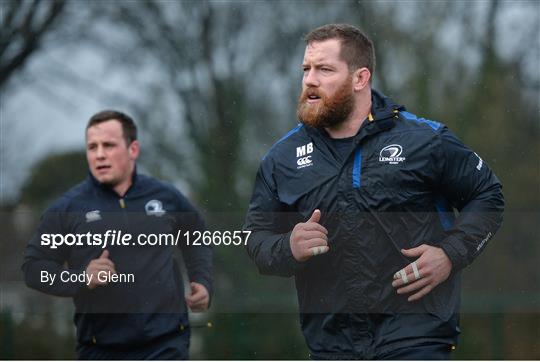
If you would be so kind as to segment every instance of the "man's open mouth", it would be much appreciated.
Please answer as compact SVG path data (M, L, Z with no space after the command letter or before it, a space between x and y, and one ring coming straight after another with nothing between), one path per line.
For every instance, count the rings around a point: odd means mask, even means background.
M308 93L307 96L306 101L309 103L316 102L320 100L321 98L318 94L312 93Z

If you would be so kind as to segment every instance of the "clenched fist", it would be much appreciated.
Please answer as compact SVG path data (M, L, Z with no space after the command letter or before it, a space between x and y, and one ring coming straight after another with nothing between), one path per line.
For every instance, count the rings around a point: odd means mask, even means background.
M209 301L209 293L205 286L199 283L190 282L191 293L185 297L186 302L188 306L192 312L203 312L208 309Z
M115 267L114 263L109 258L109 250L104 250L99 258L93 260L87 265L86 272L87 276L91 276L90 282L87 287L90 289L93 289L99 286L108 284L108 281L100 281L97 274L101 271L109 272L112 274L116 274Z
M293 256L298 261L302 262L307 260L314 256L328 252L328 232L326 228L319 224L321 216L321 210L316 209L308 221L304 223L299 223L295 225L290 237L290 244Z

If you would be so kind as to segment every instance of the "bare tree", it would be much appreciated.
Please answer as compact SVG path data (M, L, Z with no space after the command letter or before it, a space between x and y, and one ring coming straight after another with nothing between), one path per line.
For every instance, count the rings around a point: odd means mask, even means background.
M47 33L51 31L64 10L65 4L64 0L38 1L3 0L0 4L0 16L1 20L0 35L0 88L18 71L23 69L31 55L39 49L43 40Z
M145 102L134 105L146 134L151 136L153 143L151 149L159 152L160 163L152 162L152 166L162 168L168 164L175 171L174 178L180 176L196 187L196 197L208 210L243 210L249 190L241 188L242 179L253 178L249 144L250 136L258 146L261 139L276 139L276 134L267 134L278 125L283 125L283 115L287 113L287 128L295 127L294 104L297 95L290 97L290 88L298 89L299 83L291 82L292 68L300 81L301 34L315 25L299 21L287 25L285 13L301 20L300 9L282 1L249 3L233 2L191 2L165 3L149 1L119 2L105 9L101 6L96 11L106 15L117 26L126 30L129 35L121 40L110 39L104 47L138 69L142 58L159 66L159 79L154 79ZM296 62L291 62L291 51L299 54ZM315 15L309 21L318 22Z

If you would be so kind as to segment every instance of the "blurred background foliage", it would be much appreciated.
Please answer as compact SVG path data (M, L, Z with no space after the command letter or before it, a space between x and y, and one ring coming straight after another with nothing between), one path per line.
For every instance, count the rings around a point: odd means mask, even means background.
M74 358L74 330L71 320L72 308L69 300L45 296L27 289L21 281L20 268L24 247L47 204L85 177L86 169L83 147L61 152L40 152L40 159L27 169L24 183L14 177L21 168L20 156L47 134L50 120L41 115L13 114L6 118L5 108L16 101L24 102L23 91L30 88L52 108L72 113L82 135L88 115L75 112L89 99L103 107L124 109L138 121L142 145L141 170L177 184L203 210L212 229L235 230L241 227L259 160L277 139L296 124L295 109L300 86L303 49L302 35L318 25L343 21L363 28L374 40L378 60L373 85L414 113L445 123L489 164L503 182L507 208L504 225L481 257L464 273L462 339L454 357L470 359L540 359L540 274L539 270L540 200L540 3L533 1L196 1L127 1L1 0L0 5L0 146L1 157L0 312L0 359L51 359ZM243 249L215 248L216 294L211 312L193 317L192 357L209 359L303 359L309 356L299 329L293 280L260 276ZM68 136L68 130L54 129L57 140ZM88 67L99 67L101 76L95 77Z

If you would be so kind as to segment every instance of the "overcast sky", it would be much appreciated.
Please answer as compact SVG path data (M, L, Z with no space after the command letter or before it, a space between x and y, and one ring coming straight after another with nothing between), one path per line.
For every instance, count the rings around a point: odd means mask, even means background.
M89 117L98 110L109 108L118 108L129 112L124 103L112 101L114 95L135 99L145 96L147 78L154 76L151 68L136 76L122 69L121 63L111 67L109 61L89 46L83 43L69 45L55 44L31 59L24 73L20 74L8 93L0 95L0 140L3 144L2 150L7 150L1 157L1 201L14 200L32 165L40 159L51 153L74 149L83 149L84 141L84 127ZM538 28L540 14L529 17L531 9L540 13L540 2L521 1L505 2L505 10L498 22L498 31L503 35L498 38L500 52L507 57L512 55L513 47L518 46L524 31L530 31L531 27ZM460 29L449 26L445 39L446 45L459 51L467 47L459 41ZM537 49L526 63L531 72L539 72L540 66L539 52ZM484 1L477 1L475 4L482 23ZM60 70L65 67L70 70L71 78L66 78ZM540 49L539 41L535 44L529 44L533 48ZM474 54L465 54L474 63ZM402 21L406 21L406 13L402 12ZM386 6L393 6L392 3L386 2ZM290 61L300 62L301 58Z

